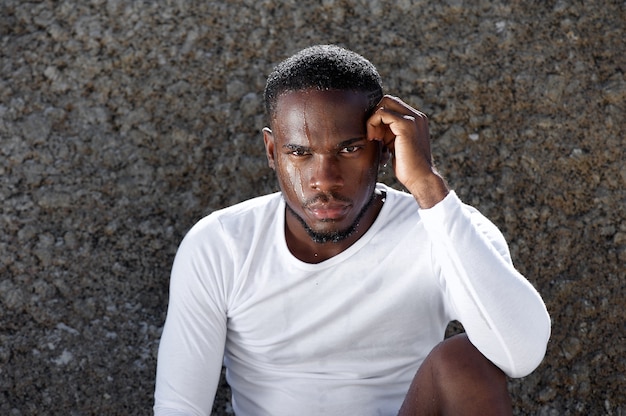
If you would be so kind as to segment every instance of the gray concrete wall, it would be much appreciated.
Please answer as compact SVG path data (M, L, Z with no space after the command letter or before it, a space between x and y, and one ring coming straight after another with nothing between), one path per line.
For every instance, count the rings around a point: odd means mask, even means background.
M399 96L430 115L434 154L439 166L462 199L480 209L500 227L508 239L516 265L543 294L553 319L553 334L544 364L529 377L511 382L516 414L567 415L626 414L625 267L626 258L625 81L624 1L575 2L559 1L370 1L364 0L191 2L186 0L151 2L125 0L33 1L0 0L0 414L137 415L151 412L157 345L167 306L169 270L179 241L194 222L213 210L276 189L271 171L265 165L260 129L265 125L261 101L264 80L275 63L301 48L316 43L338 43L363 54L379 67L388 92ZM217 406L227 407L222 391ZM395 184L387 173L382 180Z

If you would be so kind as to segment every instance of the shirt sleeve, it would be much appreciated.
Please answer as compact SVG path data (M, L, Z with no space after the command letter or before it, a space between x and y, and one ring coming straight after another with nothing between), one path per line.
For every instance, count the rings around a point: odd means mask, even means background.
M432 208L420 210L420 215L424 222L424 226L433 241L433 258L441 272L441 280L453 317L462 323L471 342L489 359L511 377L522 377L533 371L543 359L550 334L550 319L544 303L537 291L513 266L506 241L496 226L474 209L462 203L453 191L446 198Z
M210 243L211 240L219 240L214 233L207 239L207 233L201 230L205 227L195 226L186 236L178 249L171 273L169 301L167 316L159 347L156 380L154 414L158 416L169 415L210 415L221 372L226 334L226 289L223 281L226 255L220 253L216 243Z

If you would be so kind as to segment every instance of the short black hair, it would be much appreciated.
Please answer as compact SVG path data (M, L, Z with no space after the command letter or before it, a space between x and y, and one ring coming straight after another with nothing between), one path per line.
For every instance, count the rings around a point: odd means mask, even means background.
M354 52L336 45L315 45L302 50L278 64L268 78L264 93L265 111L270 120L273 117L278 97L283 93L308 89L327 90L348 90L368 93L370 97L370 110L383 98L381 77L373 64L362 56Z

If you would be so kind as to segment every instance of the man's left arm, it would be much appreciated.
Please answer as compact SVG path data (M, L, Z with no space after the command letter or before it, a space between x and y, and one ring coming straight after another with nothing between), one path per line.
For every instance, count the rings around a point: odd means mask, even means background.
M367 122L368 138L382 142L391 153L396 177L414 197L420 207L425 226L434 243L435 259L442 269L443 282L449 299L458 318L463 324L470 339L481 352L510 376L521 377L531 372L543 359L550 332L550 319L540 296L528 281L513 267L506 243L498 229L488 220L461 203L436 170L432 160L427 116L397 98L386 95Z
M522 377L533 371L543 359L550 334L550 319L543 301L537 291L513 266L506 242L498 229L481 214L462 203L452 191L445 199L432 208L420 210L420 215L424 222L424 226L433 241L434 261L441 267L442 284L456 319L462 323L470 340L484 355L511 377Z

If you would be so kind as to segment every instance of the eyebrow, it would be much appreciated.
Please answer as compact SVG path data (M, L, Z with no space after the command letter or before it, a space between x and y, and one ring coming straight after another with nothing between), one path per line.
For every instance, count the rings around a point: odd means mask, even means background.
M341 149L349 146L356 142L365 140L365 137L357 137L345 140L339 143L334 147L337 149ZM297 144L287 143L282 146L283 148L291 151L298 150L306 150L306 151L310 150L310 146L301 145Z
M366 139L363 137L356 137L341 142L337 144L336 148L340 149L351 145L356 142L362 141Z
M297 150L309 150L309 147L307 146L302 145L294 144L287 143L282 146L282 148L292 151Z

